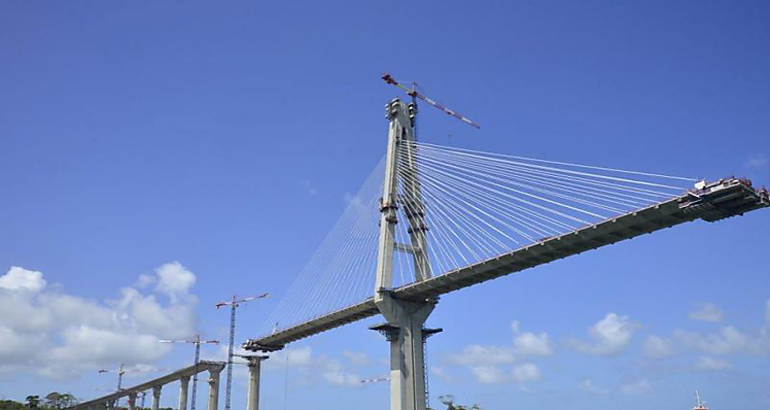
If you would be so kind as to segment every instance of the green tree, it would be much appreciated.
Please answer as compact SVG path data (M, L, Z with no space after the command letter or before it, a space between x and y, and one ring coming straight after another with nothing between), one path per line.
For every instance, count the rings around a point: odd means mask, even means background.
M30 409L35 410L39 409L40 403L41 401L39 396L37 395L31 395L26 397L26 406Z
M11 400L0 400L0 410L27 410L27 409L24 405L24 404Z
M45 400L46 407L53 409L59 410L76 405L78 400L71 394L67 393L52 392L45 396Z
M439 397L439 399L443 404L447 406L447 410L482 410L481 407L476 404L470 407L456 404L454 401L454 396L450 395L444 395Z
M61 393L56 392L52 392L45 396L45 403L46 407L58 409L60 409L59 404L59 400L61 396Z

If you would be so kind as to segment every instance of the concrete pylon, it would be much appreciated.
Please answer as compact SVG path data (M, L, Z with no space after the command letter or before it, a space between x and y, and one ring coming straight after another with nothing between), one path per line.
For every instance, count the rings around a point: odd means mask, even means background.
M162 386L158 385L160 386L154 386L152 389L153 398L151 410L158 410L159 408L160 398L161 394Z
M132 392L128 394L128 410L136 410L136 402L137 394L136 392Z
M208 410L217 410L218 406L219 388L220 372L221 374L222 368L217 370L209 370L209 381L208 379L209 387Z
M249 356L248 358L249 380L247 398L247 410L258 410L259 408L260 375L261 369L261 362L269 357L267 356Z
M396 98L386 106L386 116L389 121L388 145L385 164L385 175L380 208L380 225L374 299L377 308L387 321L387 325L374 328L385 335L391 346L391 410L426 410L426 394L423 343L423 326L438 300L413 301L397 300L392 296L393 256L396 246L396 228L400 207L408 220L411 245L408 249L414 258L415 282L421 282L431 277L427 245L425 215L413 142L415 141L414 125L417 109L415 104L406 105ZM399 178L407 195L399 196L398 190Z
M385 335L390 345L391 410L426 410L426 393L423 343L426 337L423 333L423 326L428 317L435 307L436 302L414 302L395 300L387 294L376 302L379 309L388 322L387 325L379 326L372 328Z
M190 378L189 376L180 378L180 390L179 399L178 410L187 410L188 393Z
M114 410L115 404L115 400L110 400L108 401L107 402L107 409L110 410Z

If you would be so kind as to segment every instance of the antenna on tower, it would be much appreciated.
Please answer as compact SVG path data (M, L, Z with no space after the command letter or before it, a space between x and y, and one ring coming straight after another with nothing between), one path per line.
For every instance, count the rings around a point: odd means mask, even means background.
M417 84L413 82L413 85L411 89L405 86L396 80L389 74L385 73L382 78L386 83L394 85L405 91L413 99L413 103L416 103L417 98L442 111L448 115L452 116L473 127L479 129L481 128L479 124L467 118L455 111L450 109L438 102L427 97L417 91Z

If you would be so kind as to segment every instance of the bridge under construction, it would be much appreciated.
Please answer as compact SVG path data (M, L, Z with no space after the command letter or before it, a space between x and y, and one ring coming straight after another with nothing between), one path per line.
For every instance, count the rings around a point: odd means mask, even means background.
M770 206L769 190L755 188L749 180L732 177L710 181L699 179L537 159L428 144L417 140L418 99L476 128L481 126L386 75L384 80L403 89L413 98L410 104L395 98L385 106L389 127L386 154L381 161L264 326L261 335L243 343L244 349L255 352L275 352L298 340L380 314L387 323L373 328L386 336L390 352L390 410L426 410L428 400L424 350L426 338L437 331L423 326L442 295L588 251L692 221L716 222ZM130 408L138 390L154 388L153 410L157 410L160 386L178 380L182 382L179 409L186 409L186 381L194 372L210 371L209 410L216 410L218 378L222 363L203 362L197 367L183 369L165 377L78 405L82 409L128 396ZM257 410L259 403L259 363L264 357L250 361L249 410Z

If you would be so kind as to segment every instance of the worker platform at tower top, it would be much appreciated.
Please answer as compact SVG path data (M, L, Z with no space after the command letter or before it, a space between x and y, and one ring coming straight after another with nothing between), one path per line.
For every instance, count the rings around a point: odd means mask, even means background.
M727 178L712 183L700 182L693 188L682 195L650 206L577 229L562 235L544 238L534 243L464 267L450 271L423 281L405 285L389 291L395 299L414 301L425 301L447 293L583 252L656 231L699 219L711 222L743 214L753 210L770 206L770 194L767 189L755 189L747 179ZM372 297L361 302L263 337L249 340L242 346L248 351L273 351L282 349L286 344L356 321L380 314Z

